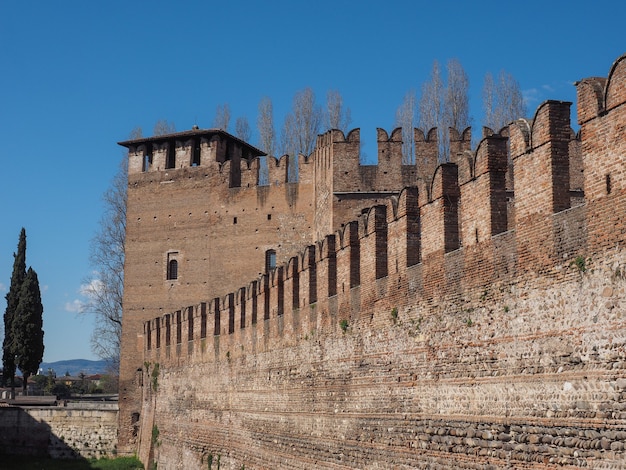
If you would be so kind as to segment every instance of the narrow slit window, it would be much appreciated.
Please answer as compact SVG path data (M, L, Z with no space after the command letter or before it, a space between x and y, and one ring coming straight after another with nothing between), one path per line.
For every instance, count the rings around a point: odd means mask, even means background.
M171 280L176 280L178 277L178 263L176 259L170 261L168 265L168 279Z
M195 167L196 166L200 166L201 162L201 153L200 140L199 139L193 141L191 166Z
M170 143L168 146L167 150L166 163L166 169L171 169L175 168L176 164L176 147L175 143Z
M177 280L179 275L178 254L177 252L172 252L167 254L167 267L166 280Z
M145 172L149 171L152 165L153 159L153 157L151 149L146 151L143 158L143 166L142 171Z
M276 251L271 249L266 251L266 264L265 268L266 273L268 273L272 270L276 268Z

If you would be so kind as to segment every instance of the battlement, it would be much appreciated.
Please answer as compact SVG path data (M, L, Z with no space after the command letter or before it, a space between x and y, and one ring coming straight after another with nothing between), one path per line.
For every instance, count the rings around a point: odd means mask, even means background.
M433 128L427 133L419 129L414 129L415 157L415 164L403 164L402 129L397 127L390 134L382 128L377 128L377 164L369 165L361 164L361 152L360 129L356 128L344 135L342 131L336 129L330 130L319 136L312 156L316 161L318 178L323 181L332 179L334 192L339 193L398 191L400 187L415 185L419 180L430 181L438 164L438 152L437 129ZM471 129L467 128L462 133L454 129L450 129L450 147L453 160L459 154L471 150Z
M364 211L358 219L342 225L340 229L322 238L288 261L233 293L185 309L189 314L182 318L184 331L197 331L193 325L199 325L205 336L187 336L186 341L195 341L212 336L232 335L247 328L260 328L261 322L283 317L288 324L296 324L304 309L318 309L317 326L335 324L390 298L396 298L396 279L411 283L415 275L414 267L420 266L419 283L425 291L417 294L431 302L460 286L487 287L492 283L524 276L521 266L532 266L528 271L550 271L571 260L590 245L584 219L590 215L570 188L570 149L573 138L569 118L570 102L548 101L540 105L532 119L515 121L506 130L508 135L488 134L473 152L459 147L457 162L438 165L432 177L426 178ZM316 168L334 167L332 161L350 161L350 171L358 171L359 130L355 129L346 136L334 129L319 137L314 154ZM380 155L386 156L377 171L399 164L399 129L389 136L379 128ZM173 341L157 327L173 315L168 313L164 318L150 320L144 324L147 355L159 349L154 338L164 335L163 344ZM513 211L505 185L511 160L516 187ZM452 269L447 261L453 252L456 259L465 260ZM452 134L457 141L469 142L469 129L463 135ZM189 351L204 357L197 343ZM457 278L457 283L451 287L444 279ZM354 288L360 292L355 302Z

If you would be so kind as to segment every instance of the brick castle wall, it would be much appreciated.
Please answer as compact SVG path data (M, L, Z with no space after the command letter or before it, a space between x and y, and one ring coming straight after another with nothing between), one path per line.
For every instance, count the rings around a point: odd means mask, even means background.
M607 79L585 79L578 84L579 138L573 135L569 121L570 103L548 101L539 107L532 120L518 120L503 132L486 136L473 154L460 142L454 162L437 166L430 177L420 175L420 169L403 168L391 177L415 184L396 194L386 179L382 153L398 146L397 137L379 134L379 166L373 171L353 164L358 134L324 134L309 164L315 165L313 193L334 218L312 213L312 233L330 232L270 271L237 284L242 288L210 298L183 296L165 315L143 318L140 335L143 360L135 398L141 402L141 424L136 443L143 461L154 460L161 467L201 468L217 457L225 468L419 468L624 468L626 429L624 362L626 281L624 161L626 157L626 55L616 61ZM392 193L368 209L358 206L372 194L388 190ZM341 203L360 190L369 194L359 202ZM363 214L356 221L340 220L353 210ZM159 429L158 446L150 438L151 429Z

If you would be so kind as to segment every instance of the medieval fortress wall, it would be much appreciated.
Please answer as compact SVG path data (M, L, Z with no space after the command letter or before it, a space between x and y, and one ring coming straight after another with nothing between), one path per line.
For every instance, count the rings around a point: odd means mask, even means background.
M167 208L177 225L150 226L171 235L188 223L186 250L209 251L205 225L191 221L203 208L223 205L218 214L287 201L275 214L293 214L262 235L226 240L243 251L242 259L233 251L204 267L207 276L170 286L162 274L167 242L131 224L147 202L157 214L164 173L132 172L134 155L141 160L142 150L131 153L128 217L130 246L127 257L124 340L119 442L135 448L144 462L155 461L159 468L206 468L210 461L229 469L378 468L626 468L626 180L626 55L615 61L607 79L587 79L577 83L579 136L572 135L569 103L549 101L539 106L532 120L520 120L482 140L475 152L469 151L469 130L458 136L454 162L435 166L433 141L416 130L417 147L423 151L415 167L397 163L401 141L398 134L379 131L379 166L372 168L358 166L358 132L330 131L320 138L312 157L300 160L298 190L287 184L285 161L282 173L271 173L263 200L254 178L245 175L254 159L240 162L240 179L222 162L214 168L182 168L185 176L165 185L190 185L202 200L199 182L188 175L195 171L207 179L222 177L229 190L215 199L198 201L170 193ZM276 267L263 272L259 250L275 249L283 255ZM209 273L216 264L230 279L214 288ZM288 227L302 236L289 246L289 236L276 235ZM265 210L247 229L269 223ZM252 276L238 283L230 268ZM392 181L401 181L405 188L399 191ZM223 223L218 235L229 236Z

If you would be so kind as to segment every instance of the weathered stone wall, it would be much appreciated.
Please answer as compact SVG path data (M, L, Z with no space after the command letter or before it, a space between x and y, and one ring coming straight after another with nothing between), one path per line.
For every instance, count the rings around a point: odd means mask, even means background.
M88 458L112 457L116 454L117 444L118 414L117 404L97 404L79 403L61 407L8 407L0 408L0 453L48 456L55 458L71 458L79 456Z
M349 319L345 334L338 322L330 323L324 302L300 311L298 317L275 317L234 334L210 338L195 354L175 367L162 355L156 389L146 390L145 414L155 413L153 425L159 430L159 445L152 450L160 468L204 468L209 455L221 456L222 468L446 468L554 468L565 465L594 468L622 468L626 460L622 449L626 433L624 362L625 281L614 273L625 269L623 250L582 273L565 262L560 267L565 279L556 285L549 275L513 284L503 283L468 292L462 306L453 298L443 298L437 307L416 302L398 307L382 306ZM408 298L417 298L419 294L411 289ZM420 265L411 273L419 277Z
M626 57L617 60L607 81L583 81L579 86L584 191L592 196L583 203L571 193L572 166L578 176L580 161L572 142L568 103L549 101L540 106L532 120L515 122L508 130L509 146L498 135L485 138L474 155L438 167L433 177L368 210L358 221L348 224L242 290L145 323L140 457L166 468L202 468L219 457L221 468L574 468L625 468L626 431L626 321L626 187L623 183ZM510 156L515 180L514 208L510 211L506 181Z

